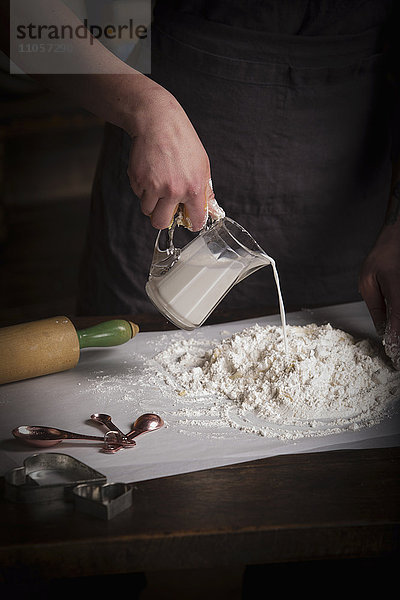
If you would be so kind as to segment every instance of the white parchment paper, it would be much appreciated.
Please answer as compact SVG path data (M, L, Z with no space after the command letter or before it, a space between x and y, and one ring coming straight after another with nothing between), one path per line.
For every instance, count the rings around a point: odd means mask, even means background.
M180 336L197 336L206 341L217 340L254 324L280 324L279 314L258 319L203 327L193 332L180 331L140 333L129 343L115 348L82 350L78 367L70 371L0 386L0 476L10 469L23 465L24 458L39 452L60 452L72 456L104 474L109 482L131 482L171 475L278 455L344 449L374 448L400 445L400 421L398 413L375 426L357 431L294 441L281 441L234 430L213 432L199 426L180 426L176 413L174 392L170 397L142 378L148 361ZM11 434L12 429L20 425L47 425L91 435L101 435L105 431L90 421L90 415L96 412L108 413L122 430L128 432L137 417L144 412L157 412L167 425L161 430L140 436L134 449L124 450L112 455L101 453L96 442L64 442L52 448L38 449L15 440ZM375 337L374 329L365 304L361 302L287 314L287 324L300 325L314 322L320 324L328 322L358 337Z

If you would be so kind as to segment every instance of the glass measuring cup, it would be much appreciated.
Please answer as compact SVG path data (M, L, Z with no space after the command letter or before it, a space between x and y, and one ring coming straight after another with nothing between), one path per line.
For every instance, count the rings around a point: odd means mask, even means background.
M160 312L173 323L183 329L192 330L202 325L208 317L233 286L257 270L271 263L275 267L274 260L268 256L244 228L227 216L207 226L191 241L181 249L175 247L173 243L174 224L169 233L169 246L164 250L160 249L160 231L156 240L152 264L146 288L147 295Z

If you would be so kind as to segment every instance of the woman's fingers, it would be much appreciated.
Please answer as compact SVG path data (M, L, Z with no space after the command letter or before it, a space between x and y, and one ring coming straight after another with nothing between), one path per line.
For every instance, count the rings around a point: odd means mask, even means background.
M151 216L156 206L159 199L158 194L154 191L144 190L141 196L140 205L141 203L141 210L143 214L147 216Z
M141 209L144 215L150 216L152 225L158 229L164 229L170 226L180 204L182 207L182 211L180 224L195 232L201 230L204 226L207 220L209 214L215 219L221 218L226 215L223 210L219 206L215 198L210 178L202 186L188 186L182 190L172 193L170 188L166 188L161 190L146 190L142 193L141 200ZM164 193L164 196L159 197L159 193Z
M163 198L159 198L155 207L150 216L152 226L159 230L168 228L171 224L175 214L179 200L177 203L177 199L169 198L171 199Z
M394 289L387 303L387 319L386 326L383 338L383 342L386 353L392 361L394 368L400 371L400 300L398 294Z
M381 232L375 245L371 252L364 262L360 273L359 288L363 298L368 308L376 329L382 340L387 355L391 360L394 367L400 370L400 298L399 294L400 286L400 250L398 237L391 227L384 227Z
M400 304L397 293L394 289L391 294L386 288L384 295L376 278L371 275L368 277L364 278L360 286L361 293L369 311L377 332L381 338L386 353L396 370L400 370Z

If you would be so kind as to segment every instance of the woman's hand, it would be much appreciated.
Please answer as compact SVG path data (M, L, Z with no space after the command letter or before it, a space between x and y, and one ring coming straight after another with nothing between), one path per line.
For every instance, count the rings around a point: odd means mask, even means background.
M374 247L362 266L359 282L359 288L362 296L367 305L377 332L382 338L386 353L392 361L394 367L400 371L400 218L395 222L386 224L383 228Z
M145 92L136 108L132 124L125 127L132 138L131 150L129 159L128 174L133 191L140 198L142 212L151 218L152 225L159 230L169 227L179 204L184 204L185 223L193 231L198 231L204 226L209 212L213 217L220 217L224 214L215 200L211 183L210 166L208 156L192 124L181 106L171 94L155 83Z

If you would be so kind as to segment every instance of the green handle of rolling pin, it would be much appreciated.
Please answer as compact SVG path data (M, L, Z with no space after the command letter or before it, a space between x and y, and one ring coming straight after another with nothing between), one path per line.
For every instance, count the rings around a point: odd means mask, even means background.
M80 348L95 347L106 347L120 345L130 340L138 332L138 327L129 321L116 319L95 325L85 329L78 330L77 332Z

